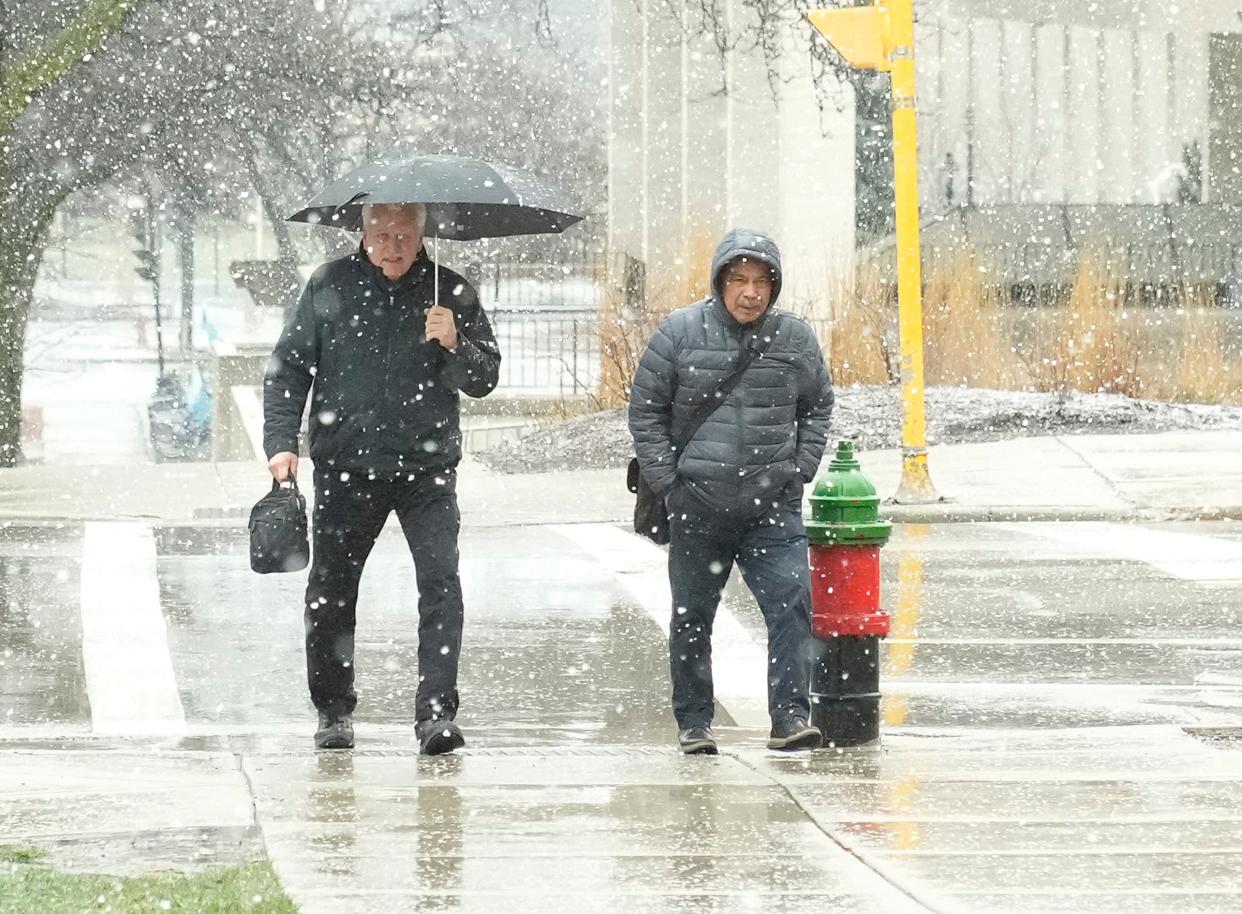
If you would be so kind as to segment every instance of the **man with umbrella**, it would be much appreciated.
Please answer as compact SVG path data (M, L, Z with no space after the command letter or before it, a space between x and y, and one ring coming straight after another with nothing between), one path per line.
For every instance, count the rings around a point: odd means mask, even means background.
M458 708L457 676L463 624L463 601L459 572L456 467L461 457L459 392L475 398L487 395L496 387L501 353L475 291L463 277L432 263L423 246L428 209L424 204L376 204L361 206L362 242L358 251L320 267L308 281L297 308L276 345L266 376L264 394L264 444L272 477L281 482L296 474L299 430L307 395L314 388L308 426L316 496L313 526L313 557L305 603L307 665L311 698L318 711L317 749L353 747L355 605L363 566L390 513L396 511L414 561L419 595L418 683L415 712L420 752L431 755L454 751L465 742L454 719Z

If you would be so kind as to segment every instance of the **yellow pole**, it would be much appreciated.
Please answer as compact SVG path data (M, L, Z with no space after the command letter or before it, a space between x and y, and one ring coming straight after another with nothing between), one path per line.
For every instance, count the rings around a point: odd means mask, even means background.
M923 504L941 501L930 478L926 440L922 319L916 94L913 0L876 0L873 6L814 10L807 15L811 23L854 68L891 72L900 340L903 395L903 475L894 499L897 503Z
M908 504L925 504L940 500L930 476L926 443L925 398L921 285L921 249L919 211L915 46L913 0L890 0L888 12L891 41L890 59L891 73L900 342L903 397L903 474L894 502Z

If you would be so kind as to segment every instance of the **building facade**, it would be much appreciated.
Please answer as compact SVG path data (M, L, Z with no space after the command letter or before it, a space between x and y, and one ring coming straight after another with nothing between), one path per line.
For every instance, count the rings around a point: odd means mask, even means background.
M1242 21L1234 0L916 0L921 192L924 219L960 210L1002 207L1090 207L1200 205L1218 208L1211 225L1230 224L1232 207L1242 203ZM851 279L855 253L855 100L849 83L812 79L810 26L794 18L769 30L766 49L746 40L724 53L698 27L699 0L612 0L611 13L609 230L611 249L644 265L648 301L677 303L703 291L711 246L727 226L748 225L773 231L788 255L788 304L814 316L825 316L835 292ZM723 29L738 35L753 25L754 11L739 0L722 0Z
M775 234L786 256L786 301L805 308L822 301L827 285L850 268L853 249L854 118L851 92L836 91L821 112L805 49L812 36L795 34L798 23L790 23L777 61L753 45L724 53L696 27L698 0L612 0L611 27L609 186L610 250L644 264L647 301L661 310L676 306L706 292L711 251L727 227L749 226ZM725 26L734 30L754 14L731 1Z
M1146 0L929 0L921 4L918 28L923 199L930 211L965 205L1032 203L1099 204L1155 204L1185 202L1242 203L1242 174L1237 169L1242 127L1238 119L1240 46L1238 4L1216 0L1187 0L1183 3Z

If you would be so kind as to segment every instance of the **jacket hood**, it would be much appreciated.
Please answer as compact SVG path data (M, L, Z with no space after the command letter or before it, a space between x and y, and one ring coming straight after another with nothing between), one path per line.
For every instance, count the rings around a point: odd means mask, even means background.
M736 228L727 232L718 245L712 262L712 291L717 300L723 301L722 286L723 271L733 261L744 256L768 264L774 275L772 296L770 307L775 306L780 294L782 283L782 271L780 250L774 239L764 232L754 229Z

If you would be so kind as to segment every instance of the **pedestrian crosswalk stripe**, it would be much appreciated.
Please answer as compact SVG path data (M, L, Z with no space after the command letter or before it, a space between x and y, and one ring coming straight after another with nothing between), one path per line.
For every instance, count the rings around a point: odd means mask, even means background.
M611 524L573 524L569 525L550 525L550 529L566 538L595 558L639 604L667 636L672 610L666 553L649 541ZM765 649L757 643L722 601L713 627L712 646L714 687L717 704L723 706L736 723L741 727L768 729L770 723L766 702L767 666Z
M83 657L94 732L183 734L186 728L185 715L175 679L160 602L153 528L149 524L128 522L88 522L84 530L80 601L83 633Z
M1242 581L1242 542L1195 534L1160 530L1134 524L1093 522L1089 523L1026 523L1000 524L1001 528L1025 535L1034 535L1072 546L1086 558L1142 562L1170 576L1183 580L1205 582Z

